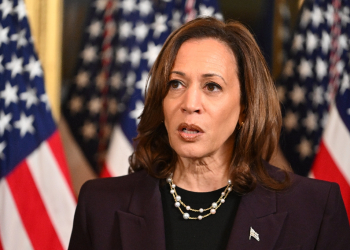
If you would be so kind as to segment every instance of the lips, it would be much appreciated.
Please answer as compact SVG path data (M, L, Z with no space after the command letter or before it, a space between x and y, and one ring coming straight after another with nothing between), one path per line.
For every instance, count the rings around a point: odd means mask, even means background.
M199 126L193 124L181 123L178 128L179 134L182 139L186 141L194 141L198 139L204 132Z

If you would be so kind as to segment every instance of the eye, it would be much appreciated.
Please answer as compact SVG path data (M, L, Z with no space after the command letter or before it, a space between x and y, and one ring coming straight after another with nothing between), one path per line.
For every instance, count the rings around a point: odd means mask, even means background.
M183 85L181 81L177 80L171 80L168 84L168 88L174 89L178 89L182 87Z
M212 82L210 82L206 84L205 87L208 91L213 92L219 91L223 89L222 88L219 84Z

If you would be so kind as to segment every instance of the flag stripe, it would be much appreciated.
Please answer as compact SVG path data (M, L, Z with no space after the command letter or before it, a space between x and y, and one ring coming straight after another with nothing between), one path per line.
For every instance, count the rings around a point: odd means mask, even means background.
M74 192L72 186L69 170L64 153L63 146L61 140L60 134L59 134L58 130L49 138L48 138L47 142L51 148L51 152L54 156L56 161L58 162L57 167L59 168L63 175L65 179L65 184L66 182L69 187L71 192L71 195L75 198Z
M58 250L63 248L56 232L54 229L51 221L36 185L26 161L23 161L6 177L12 194L18 209L20 216L34 248L37 250L56 249Z
M341 173L329 152L329 148L321 141L320 145L319 152L316 157L315 162L312 169L313 175L315 178L328 181L337 182L340 187L343 200L347 211L348 217L350 220L350 188L349 184Z
M348 130L339 114L339 113L335 105L332 105L329 116L328 123L325 130L323 140L328 149L330 154L338 167L340 172L343 174L349 185L350 185L350 153L344 153L344 149L348 149L348 152L350 152L350 135Z
M10 250L15 249L19 249L32 250L33 247L30 241L23 225L17 208L6 179L2 179L0 182L0 208L1 206L0 215L0 242L2 246L2 249Z
M74 217L75 199L69 186L59 167L50 147L47 142L43 142L27 159L27 163L32 176L34 180L46 209L60 240L64 248L68 247L73 217ZM43 176L51 176L51 178L43 178ZM61 199L57 199L57 197L61 197Z
M104 164L99 177L101 178L105 178L112 177L111 173L109 172L107 164L106 163Z
M132 155L133 150L131 146L129 141L123 132L120 125L116 125L113 132L109 149L107 156L106 163L106 168L108 173L113 176L117 176L126 175L128 172L129 167L128 156Z

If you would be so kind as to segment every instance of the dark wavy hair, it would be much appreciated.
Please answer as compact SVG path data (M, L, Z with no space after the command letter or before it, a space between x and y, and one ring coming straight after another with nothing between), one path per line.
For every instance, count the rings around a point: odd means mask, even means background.
M135 151L129 158L130 167L134 172L145 168L150 175L160 179L166 178L170 173L174 172L178 154L170 147L167 131L164 124L163 101L168 91L167 83L179 48L185 42L191 39L200 39L213 38L226 44L233 52L236 58L241 92L241 103L244 109L245 121L241 129L236 128L234 133L235 141L230 168L230 172L234 190L242 194L247 193L254 189L258 180L264 186L273 190L282 190L288 185L289 179L286 171L284 181L278 181L270 176L264 166L263 160L269 161L277 146L281 129L281 112L276 90L266 62L257 44L248 29L238 22L232 21L225 23L210 17L196 19L185 24L171 34L166 41L150 72L146 93L144 110L140 117L140 122L138 128L138 135L135 139Z

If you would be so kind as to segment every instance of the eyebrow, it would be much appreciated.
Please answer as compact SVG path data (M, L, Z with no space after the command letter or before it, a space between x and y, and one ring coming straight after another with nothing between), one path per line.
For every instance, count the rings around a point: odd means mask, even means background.
M169 73L172 74L177 74L183 76L185 76L185 73L178 71L173 71Z
M227 84L225 80L221 75L213 73L209 73L201 75L205 78L207 78L211 77L216 76L222 79L227 86ZM182 72L178 71L173 71L169 73L171 74L175 74L183 76L186 76L186 74Z

